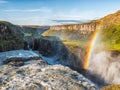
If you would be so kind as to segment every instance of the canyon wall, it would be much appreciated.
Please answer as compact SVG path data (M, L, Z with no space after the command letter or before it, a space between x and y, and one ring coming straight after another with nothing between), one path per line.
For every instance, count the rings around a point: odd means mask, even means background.
M12 25L12 24L7 22L1 21L0 24L0 52L5 51L19 49L23 49L24 47L25 42L24 41L22 37L24 36L22 35L24 34L20 33L20 28L14 25Z
M39 38L44 31L50 28L47 26L24 26L14 25L11 23L4 21L0 21L0 52L12 50L21 49L28 49L28 45L27 44L31 43L29 42L34 40L34 38Z
M84 34L87 34L89 32L93 32L95 29L96 31L96 29L98 26L98 22L97 21L93 21L89 23L78 24L64 25L60 25L52 26L51 25L50 30L58 30L56 31L63 30L71 30L69 31L74 30L79 31Z
M85 53L83 49L84 48L79 47L75 48L77 47L74 48L73 46L72 49L74 49L75 53L73 53L68 49L71 48L70 46L65 46L59 38L57 37L51 36L53 37L47 37L48 38L42 37L39 39L35 39L33 43L31 43L30 47L34 50L38 50L42 56L49 58L52 58L52 62L49 61L51 60L45 60L51 64L61 64L67 66L68 66L74 69L78 69L82 68L82 59ZM53 42L52 38L55 40ZM49 40L47 39L49 38Z

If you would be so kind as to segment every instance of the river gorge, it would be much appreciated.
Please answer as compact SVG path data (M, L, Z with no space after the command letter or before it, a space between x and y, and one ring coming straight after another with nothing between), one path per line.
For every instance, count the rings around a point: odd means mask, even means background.
M113 40L106 44L102 42L105 40L108 42L108 37L107 39L103 36L95 42L95 46L90 43L93 39L94 34L99 29L103 30L100 34L106 34L105 31L107 25L100 24L107 19L103 20L103 18L99 20L95 20L91 22L80 24L65 25L47 26L26 26L14 25L8 22L4 21L0 21L0 90L30 90L31 87L34 90L89 90L99 90L103 87L107 85L120 84L120 51L113 47L108 49L109 45L114 45L119 44L119 40ZM84 68L85 60L87 56L88 52L90 52L89 59L87 62L87 69ZM91 45L92 45L92 52L89 49Z

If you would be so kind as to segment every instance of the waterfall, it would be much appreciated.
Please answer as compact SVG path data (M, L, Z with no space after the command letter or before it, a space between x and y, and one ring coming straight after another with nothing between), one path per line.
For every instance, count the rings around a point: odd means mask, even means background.
M27 41L27 47L29 51L32 51L32 48L30 48L30 45Z

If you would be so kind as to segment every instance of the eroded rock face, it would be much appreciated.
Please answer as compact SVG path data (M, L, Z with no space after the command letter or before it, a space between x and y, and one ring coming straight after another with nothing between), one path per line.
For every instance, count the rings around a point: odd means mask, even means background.
M61 64L66 66L70 66L69 67L76 70L82 68L82 65L83 61L82 61L84 54L85 53L83 49L79 47L70 47L74 49L75 53L74 53L69 50L70 46L65 46L60 39L56 37L47 37L47 40L46 38L42 37L44 38L36 39L35 38L34 45L32 46L33 48L31 49L36 50L38 50L42 56L47 57L43 59L45 60L51 64ZM51 39L50 38L53 38L53 40ZM52 62L50 61L52 60ZM49 38L49 41L48 39ZM51 57L51 60L50 59Z
M0 67L1 71L0 74L0 90L99 90L93 83L80 74L75 71L72 70L67 67L66 67L59 65L49 65L45 62L42 60L31 60L33 61L26 62L26 65L19 67L11 67L7 65Z
M93 22L95 23L86 23L80 24L66 25L60 25L52 26L51 25L50 30L58 30L56 31L63 30L67 30L68 31L73 30L77 31L75 30L80 31L82 32L80 33L87 34L89 32L95 31L97 27L97 22Z
M11 23L6 22L2 21L0 21L0 52L11 50L19 49L24 48L24 43L25 43L22 37L23 36L21 32L20 33L20 28L11 24Z

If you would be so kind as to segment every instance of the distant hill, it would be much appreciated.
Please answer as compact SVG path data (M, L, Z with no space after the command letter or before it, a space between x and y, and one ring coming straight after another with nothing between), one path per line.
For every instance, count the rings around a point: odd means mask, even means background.
M100 21L102 26L103 26L103 29L101 35L102 33L101 40L102 42L103 40L105 48L109 49L110 50L119 50L120 52L120 11L117 11L116 13L108 15L104 17L99 20Z

